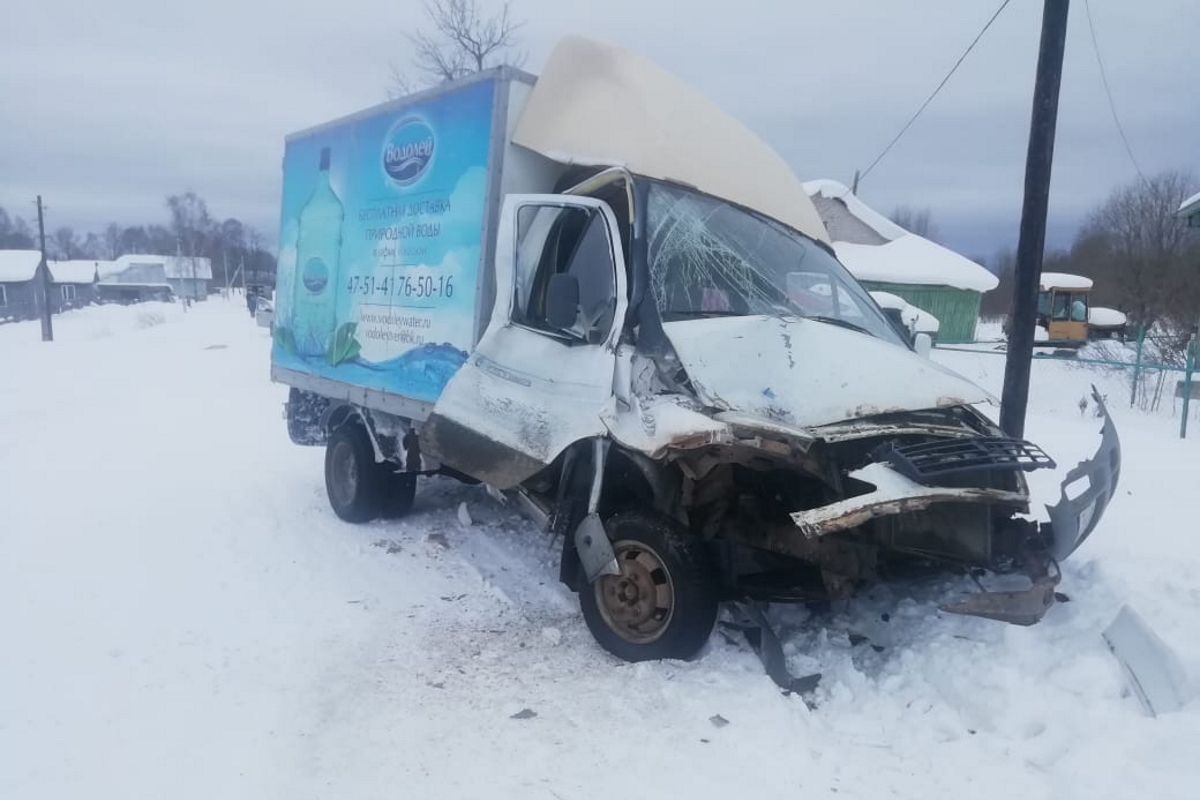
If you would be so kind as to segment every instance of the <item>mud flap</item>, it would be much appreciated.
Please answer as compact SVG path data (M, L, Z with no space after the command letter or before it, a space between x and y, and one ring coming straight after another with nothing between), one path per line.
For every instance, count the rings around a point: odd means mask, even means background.
M589 585L603 575L619 575L620 571L611 543L599 515L594 512L588 515L577 527L574 537L575 548Z
M1047 506L1052 530L1049 539L1050 554L1060 562L1073 553L1095 528L1116 490L1120 474L1120 443L1115 427L1101 396L1093 384L1092 396L1104 420L1099 448L1091 459L1080 463L1068 473L1062 484L1059 502L1053 506ZM1073 498L1068 495L1067 489L1086 480L1086 489Z
M574 544L588 582L591 583L603 575L619 575L620 571L611 543L598 511L610 442L603 438L595 438L593 442L593 472L586 517L581 522L575 531Z
M751 623L737 626L746 638L747 642L759 657L768 676L783 690L800 694L811 693L816 689L822 676L818 673L800 677L793 676L787 669L786 659L779 640L758 603L750 600L733 603Z

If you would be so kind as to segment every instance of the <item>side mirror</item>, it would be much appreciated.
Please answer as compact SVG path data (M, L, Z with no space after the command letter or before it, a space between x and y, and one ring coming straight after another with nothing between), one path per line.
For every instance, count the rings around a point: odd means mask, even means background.
M916 334L914 338L914 347L916 352L923 357L929 357L932 347L932 340L928 333L921 332Z
M557 273L551 276L547 289L546 306L545 313L548 324L555 329L564 330L571 328L575 325L579 313L580 289L578 277L571 274Z

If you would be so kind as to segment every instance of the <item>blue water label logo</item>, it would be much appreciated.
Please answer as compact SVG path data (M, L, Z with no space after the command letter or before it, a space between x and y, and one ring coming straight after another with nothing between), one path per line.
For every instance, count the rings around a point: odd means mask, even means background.
M383 165L388 176L400 186L410 186L420 180L427 170L433 158L435 147L435 136L430 126L418 117L408 117L399 121L391 130L386 138L383 153Z
M329 283L329 271L323 259L319 257L312 257L303 265L301 279L306 289L313 294L319 294L323 292Z

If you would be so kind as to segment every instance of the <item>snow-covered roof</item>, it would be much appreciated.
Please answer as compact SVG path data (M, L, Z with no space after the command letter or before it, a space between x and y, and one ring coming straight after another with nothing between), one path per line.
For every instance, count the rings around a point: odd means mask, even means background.
M1200 193L1197 193L1182 202L1177 212L1181 216L1185 216L1196 211L1200 211Z
M874 245L834 242L833 246L839 259L857 280L870 282L918 285L942 285L965 290L984 292L994 289L999 283L997 277L983 267L955 252L914 234L906 234L881 245Z
M1088 320L1089 324L1101 327L1120 327L1127 324L1127 316L1118 310L1105 307L1094 306L1089 309Z
M34 250L0 250L0 282L22 282L31 280L34 276L41 259L40 251Z
M166 278L174 280L181 279L212 280L211 260L206 257L169 256L149 254L128 254L120 257L101 269L101 278L104 279L123 272L131 267L139 265L162 266Z
M1043 272L1040 277L1040 288L1043 292L1052 288L1074 290L1088 290L1092 288L1094 282L1087 277L1063 273Z
M819 194L823 197L843 201L850 213L885 239L893 240L908 234L908 231L868 206L852 193L850 188L839 182L831 179L818 179L803 182L803 187L810 197Z
M841 201L851 214L888 241L879 245L834 241L833 246L839 259L859 281L918 285L943 285L965 290L985 292L995 288L999 281L990 271L958 253L904 229L867 205L840 182L828 179L804 181L804 189L811 197L816 195Z
M48 263L52 281L57 284L84 284L93 282L100 264L106 264L111 262L96 260L77 259L64 261L52 261Z

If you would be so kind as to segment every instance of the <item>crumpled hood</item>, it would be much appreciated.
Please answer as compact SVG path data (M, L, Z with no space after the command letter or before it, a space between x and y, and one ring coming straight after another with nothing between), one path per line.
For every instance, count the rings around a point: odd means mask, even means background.
M666 323L663 327L703 403L725 410L734 410L795 426L808 428L880 414L986 402L998 404L997 399L969 380L903 347L865 334L826 323L806 319L750 316L697 319Z

